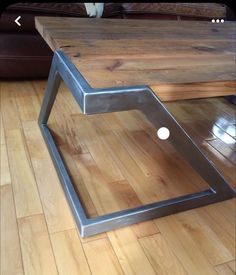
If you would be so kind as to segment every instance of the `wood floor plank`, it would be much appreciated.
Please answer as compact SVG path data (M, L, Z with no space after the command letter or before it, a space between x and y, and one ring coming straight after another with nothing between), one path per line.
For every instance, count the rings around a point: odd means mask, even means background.
M33 121L23 122L23 127L32 164L40 196L48 227L50 232L57 232L69 229L76 227L75 226L73 218L62 189L60 183L51 159L41 135L37 122Z
M74 98L72 94L68 88L66 86L64 82L63 81L60 85L60 86L56 99L57 103L59 103L61 108L68 114L75 114L82 113L80 107Z
M213 139L215 140L211 140L207 142L220 153L234 165L236 165L236 150L233 149L235 148L231 148L229 147L234 147L227 144L226 144L219 139ZM235 141L232 145L236 144L236 139Z
M107 182L103 175L96 165L90 154L83 154L76 157L76 164L80 172L84 182L88 190L97 210L100 215L109 213L114 212L120 210L119 204L117 202L117 198L113 195L115 195L111 186L118 185L123 185L125 189L128 184L124 181L115 182L111 183Z
M121 172L117 166L114 160L104 143L103 137L99 135L96 131L92 126L89 120L88 120L82 116L78 115L72 117L76 126L76 132L80 140L85 143L90 153L108 182L112 182L116 181L125 180Z
M46 81L35 81L33 82L22 82L17 93L17 83L1 83L1 112L3 124L1 130L1 145L6 145L11 178L4 185L0 186L1 196L1 271L4 274L52 274L153 274L235 274L235 200L230 200L170 216L134 225L83 239L79 237L76 228L55 170L37 124L36 117ZM75 118L80 116L66 89L62 86L52 121L60 145L60 149L74 183L80 190L81 197L89 216L93 216L122 208L129 207L201 188L198 177L191 173L186 174L182 167L186 167L169 144L164 142L164 149L158 142L155 132L142 115L138 111L105 114L88 117L84 127L88 124L88 129L82 129L82 137L88 139L96 145L96 140L91 139L90 134L97 137L124 178L110 182L117 176L114 172L104 177L105 165L102 161L103 157L97 163L86 146L81 150L75 146L81 142ZM187 122L189 126L188 130L207 155L212 160L228 181L235 185L235 166L207 142L216 138L211 132L211 120L233 138L227 127L233 123L234 112L228 102L218 98L219 99L196 100L174 105L179 121ZM157 168L157 174L162 176L160 167L163 163L173 171L175 178L172 185L161 183L160 179L147 173L156 173L154 164L162 162ZM197 108L202 108L203 113L209 112L208 122L204 123L203 115ZM17 225L14 201L19 218ZM163 177L169 182L166 169ZM192 180L193 187L186 182ZM142 159L142 152L148 155ZM197 133L191 132L194 127ZM217 118L214 122L214 113ZM173 162L169 161L173 156Z
M61 103L56 104L52 111L52 116L53 114L56 122L51 122L51 117L49 120L49 126L53 133L56 140L57 144L62 145L67 145L68 149L70 149L71 154L75 154L88 153L89 151L87 147L86 143L81 140L76 133L73 122L70 115L65 115L63 108L59 107L57 107L61 105Z
M222 275L235 275L235 273L230 267L228 264L223 264L216 266L215 269L217 272L217 274Z
M45 80L31 80L30 82L33 90L33 94L34 94L32 97L34 104L35 108L37 109L37 113L39 114L41 107L41 106L43 99L44 94L46 89L47 81ZM53 114L53 112L52 111L49 118L49 122L54 123L52 124L56 123L56 119ZM39 107L38 105L39 103Z
M90 155L86 154L76 155L71 157L65 148L60 147L64 158L69 167L70 174L72 178L77 191L82 199L83 203L88 211L89 216L95 216L113 212L119 210L127 208L134 207L141 204L141 203L134 191L128 184L127 182L123 181L107 183L93 160ZM156 225L151 221L141 223L132 225L131 228L135 233L137 237L145 236L153 234L158 233ZM90 210L95 207L96 205L96 210ZM86 194L86 189L89 194L91 195ZM104 195L107 193L107 196Z
M218 130L220 126L223 129L227 129L228 126L230 126L234 118L235 111L233 105L220 98L202 100L182 101L170 103L166 104L168 108L177 119L180 124L185 128L187 132L190 136L197 144L206 156L214 162L217 168L222 174L228 182L232 187L236 188L235 175L236 177L234 164L227 159L224 155L233 156L235 155L234 148L226 146L227 152L222 151L223 155L217 149L210 145L214 140L216 138L215 134L219 135L220 132L210 135L210 133L213 133L213 128L216 124ZM221 107L216 107L219 105ZM222 150L225 148L220 148Z
M94 217L98 215L97 209L95 207L94 203L91 198L89 191L86 187L85 183L82 177L81 173L78 169L77 164L76 166L75 156L72 155L70 149L68 149L68 146L61 145L63 146L59 146L59 149L63 158L65 164L68 169L69 174L76 192L78 195L85 209L86 214L90 217Z
M35 94L34 91L33 87L30 81L24 81L20 82L16 83L15 95L17 92L17 96L15 97L16 103L21 121L28 121L37 120L40 108L40 105L38 99Z
M194 190L194 185L199 191L206 188L207 184L203 180L200 175L193 170L187 162L176 150L172 144L167 140L159 140L157 137L156 130L150 123L144 115L139 111L131 111L127 112L121 112L115 114L120 122L123 128L127 131L132 138L134 143L139 147L152 159L155 164L156 175L160 176L165 182L172 182L172 191L176 186L176 195L178 191L182 191L182 194L185 192L190 192ZM137 152L136 154L135 161L140 162L140 160L137 160ZM172 170L171 177L168 171ZM187 189L185 190L181 190L183 186ZM183 171L189 170L187 174ZM175 178L178 178L178 181L175 181ZM179 184L180 182L185 184Z
M49 275L58 274L55 261L45 220L44 215L41 214L28 217L18 219L19 232L20 236L20 240L22 252L23 262L25 275L33 275L31 274L40 275Z
M17 105L15 99L15 94L17 87L17 83L15 82L2 82L1 85L1 108L3 120L5 131L8 130L19 129L21 128L21 124L18 111Z
M168 160L165 159L160 151L156 157L159 158L159 162L156 163L162 163L162 166L156 165L159 172L159 176L147 178L142 172L137 165L135 161L128 153L120 143L118 139L113 135L108 135L104 137L105 142L105 146L109 146L110 152L113 156L116 161L117 165L130 184L137 194L142 203L148 203L169 198L177 195L181 195L193 192L197 189L192 185L188 185L188 181L181 187L176 179L180 179L178 177L174 177L173 175L169 178L167 173L163 172L168 170ZM177 169L178 176L185 177ZM165 188L161 187L164 184ZM171 167L175 168L171 164Z
M230 185L236 190L236 184L235 179L236 175L235 166L227 159L208 143L209 142L203 141L201 147L201 148L206 155L208 157L214 162L220 173L222 173L222 174Z
M91 274L81 243L76 229L71 229L73 230L68 230L56 233L51 234L52 247L54 252L57 265L59 274L82 275Z
M1 229L0 252L1 250L0 273L3 275L22 275L24 274L22 261L18 229L15 211L15 209L12 191L12 187L9 183L8 185L0 186L0 221Z
M190 211L192 212L186 211L188 212L178 213L177 218L181 223L185 229L190 235L192 239L200 250L206 257L212 265L216 265L221 264L225 262L233 260L235 256L232 251L228 250L220 236L217 235L205 219L201 215L200 210L199 212L195 211ZM219 217L220 219L220 214Z
M226 264L234 271L232 272L235 272L236 274L236 260L232 261L231 261Z
M138 111L128 111L130 112L125 112L113 114L105 114L104 117L109 123L115 133L122 131L127 131L135 144L152 160L154 164L153 166L154 174L160 176L164 182L174 182L170 190L176 188L174 192L176 194L180 191L182 194L194 191L194 185L199 191L206 189L208 185L206 183L189 165L186 160L185 161L168 140L164 141L158 140L156 133L156 130L142 113ZM134 160L139 164L140 163L147 165L144 161L140 159L141 155L136 153ZM171 175L167 172L171 170L172 171ZM176 177L179 180L174 181ZM187 174L184 172L188 170ZM177 176L174 176L175 172Z
M103 238L95 241L88 242L83 244L83 246L92 274L97 275L123 274L124 274L119 263L115 254L107 238Z
M153 275L151 274L156 274L153 268L143 250L136 236L132 230L128 227L108 232L107 234L112 246L118 258L123 270L125 274L148 274Z
M121 210L138 206L142 204L134 191L127 181L119 181L108 183L106 182L91 156L87 154L83 154L75 156L75 162L86 186L95 205L99 215L106 214ZM131 227L134 231L138 237L146 235L153 234L158 232L157 228L151 220L146 222L133 225Z
M187 273L192 274L212 274L216 275L217 274L213 267L205 256L200 250L193 240L191 236L184 227L177 219L176 215L169 216L154 220L160 231L160 232L167 242L169 246L174 253L178 258L182 264Z
M33 171L26 147L24 135L22 131L18 129L6 131L6 138L10 167L12 182L14 196L16 207L16 213L18 218L32 215L42 213L42 208Z
M208 225L218 238L224 245L224 246L235 259L235 231L236 223L235 216L236 212L235 203L235 199L234 199L220 203L197 209L196 210L201 216L201 217L204 221L205 224ZM230 206L224 207L225 203L230 203Z
M140 238L139 241L144 250L144 251L156 272L156 273L161 275L164 274L171 274L169 275L175 274L179 274L184 275L182 274L187 274L182 265L178 259L173 253L160 233L159 234L155 234L151 236Z
M0 186L11 183L10 171L9 166L8 157L6 145L5 138L5 134L3 126L2 115L0 118L1 129L0 130L1 134L0 139L0 176Z
M159 231L154 222L151 220L152 221L148 221L136 224L131 225L130 227L133 231L137 237L138 238L140 238L150 236L159 233Z
M229 116L234 118L235 114L235 109L233 104L229 102L226 98L220 98L220 101L218 97L214 98L206 99L211 105L214 105L214 107L220 109L222 111L223 111L229 115Z

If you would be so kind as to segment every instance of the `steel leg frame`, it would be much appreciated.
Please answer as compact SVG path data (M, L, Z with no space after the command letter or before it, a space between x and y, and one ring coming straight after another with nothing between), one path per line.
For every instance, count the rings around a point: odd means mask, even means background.
M47 86L38 121L43 136L53 161L61 183L73 213L82 237L88 236L131 224L163 216L225 200L234 197L235 193L209 160L203 154L196 145L164 106L158 98L149 87L145 86L122 87L99 89L93 89L87 82L65 54L61 51L57 51L54 55L51 67ZM73 185L47 124L50 113L61 82L63 80L71 92L85 115L126 110L137 109L143 112L152 124L157 128L164 126L170 129L170 134L169 140L173 143L175 147L201 176L208 183L210 188L204 191L174 198L112 213L92 218L87 217L83 207Z

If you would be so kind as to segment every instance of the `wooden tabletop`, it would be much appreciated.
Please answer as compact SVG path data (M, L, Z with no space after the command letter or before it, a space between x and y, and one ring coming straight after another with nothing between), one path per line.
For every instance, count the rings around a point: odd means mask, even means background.
M132 85L147 85L164 101L193 98L218 96L234 94L236 85L235 58L236 27L235 22L214 23L203 21L180 21L146 20L105 19L75 18L36 17L35 22L38 31L53 51L60 49L67 54L79 70L91 85L96 88Z

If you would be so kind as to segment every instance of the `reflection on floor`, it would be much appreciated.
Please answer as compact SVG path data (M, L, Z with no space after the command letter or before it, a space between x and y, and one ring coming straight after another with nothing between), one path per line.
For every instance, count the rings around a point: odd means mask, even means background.
M235 267L235 199L201 208L142 223L88 238L80 239L52 163L37 124L37 119L46 81L23 82L1 82L1 211L1 270L2 274L165 274L232 274ZM59 93L49 122L72 177L89 215L92 216L196 191L205 188L206 184L179 155L168 141L159 141L156 136L156 131L138 111L115 113L84 117L64 86ZM189 134L221 172L229 183L235 188L235 137L235 107L224 99L212 98L210 99L173 102L166 105Z

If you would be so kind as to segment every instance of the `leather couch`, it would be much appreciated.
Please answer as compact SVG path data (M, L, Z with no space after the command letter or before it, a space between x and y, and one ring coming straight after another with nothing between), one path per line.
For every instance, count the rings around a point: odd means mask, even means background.
M53 53L41 37L37 32L34 26L34 16L60 16L87 17L86 10L83 3L22 3L9 6L2 14L0 20L0 78L36 78L47 77ZM211 18L227 18L227 9L225 5L212 3L208 4L202 3L136 3L106 3L104 10L103 17L116 18L121 20L123 18L148 19L187 20L211 20ZM20 15L21 17L21 26L19 26L13 21Z

